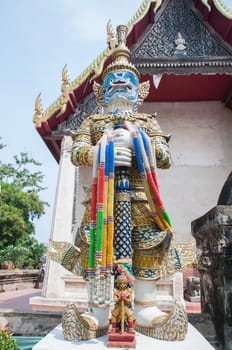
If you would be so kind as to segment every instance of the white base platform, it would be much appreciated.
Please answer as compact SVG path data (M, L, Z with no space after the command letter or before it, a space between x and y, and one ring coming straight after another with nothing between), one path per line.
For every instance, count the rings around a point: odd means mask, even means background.
M136 350L152 350L156 349L169 350L215 350L201 334L190 324L188 324L188 330L186 338L184 341L163 341L151 338L138 333L136 335ZM89 350L94 349L103 350L110 349L107 346L107 341L108 337L106 336L101 337L94 339L86 341L66 341L63 336L62 329L61 325L59 325L45 337L37 344L33 348L33 350ZM122 350L124 348L110 348L113 349L118 349Z

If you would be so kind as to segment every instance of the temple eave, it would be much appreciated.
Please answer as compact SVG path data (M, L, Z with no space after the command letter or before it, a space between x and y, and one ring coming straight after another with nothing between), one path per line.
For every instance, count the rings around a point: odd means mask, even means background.
M152 88L146 102L159 101L166 101L166 102L174 100L184 101L209 100L223 100L230 81L230 76L232 73L232 61L226 61L224 66L222 63L211 62L213 64L205 64L197 62L190 62L174 63L159 61L161 62L141 63L136 63L136 66L142 74L141 81L150 80ZM37 129L41 130L39 133L43 136L50 135L52 129L58 124L69 118L69 117L74 111L73 107L69 101L64 112L60 115L60 109L58 109L48 118L41 121L41 125L37 125ZM153 92L154 87L152 82L153 76L158 74L164 75L162 77L161 86ZM80 87L72 91L73 94L82 98L92 90L89 85L85 92ZM208 84L208 89L203 94L199 86L203 83L206 87ZM173 88L178 86L178 92L174 93ZM166 88L161 88L163 84Z

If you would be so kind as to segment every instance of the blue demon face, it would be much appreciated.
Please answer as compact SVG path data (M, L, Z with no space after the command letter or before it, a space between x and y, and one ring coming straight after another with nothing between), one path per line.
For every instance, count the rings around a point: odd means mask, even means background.
M122 99L132 103L136 103L138 99L138 94L137 90L138 90L139 81L135 74L131 72L115 71L117 72L112 72L108 74L104 80L103 84L104 92L104 104L107 105L111 104L114 101L118 99Z

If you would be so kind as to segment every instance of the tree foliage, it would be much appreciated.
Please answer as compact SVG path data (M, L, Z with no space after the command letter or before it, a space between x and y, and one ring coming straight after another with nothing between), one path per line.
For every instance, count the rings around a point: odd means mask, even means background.
M15 339L13 339L10 331L8 327L6 326L0 326L0 349L3 350L16 350L20 349L18 347Z
M44 250L44 246L39 244L33 236L35 232L34 220L39 218L45 213L45 209L48 204L40 199L39 192L45 188L42 185L44 175L37 169L41 164L32 158L25 152L21 152L20 154L13 157L13 163L4 163L0 161L0 182L1 186L0 201L0 260L7 256L12 259L4 259L12 261L14 256L18 256L20 261L19 264L23 266L27 265L32 266L30 259L36 259L38 252ZM0 144L0 149L4 148L4 144ZM25 261L23 261L22 254L24 254Z
M15 245L10 244L0 251L0 264L3 264L5 262L10 262L16 267L22 269L28 269L39 268L41 264L41 259L45 251L45 246L43 243L39 243L33 236L28 236L19 239Z

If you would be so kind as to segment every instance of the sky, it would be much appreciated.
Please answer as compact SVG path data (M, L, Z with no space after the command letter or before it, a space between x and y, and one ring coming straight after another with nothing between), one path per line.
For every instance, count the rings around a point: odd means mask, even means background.
M42 163L40 169L45 176L44 184L47 188L40 197L50 203L50 208L46 210L46 214L36 223L36 238L41 242L47 243L49 238L51 228L52 214L58 171L58 165L35 129L32 120L36 95L41 92L42 103L44 110L52 104L60 94L62 68L67 64L70 80L73 81L106 47L106 24L110 18L114 28L119 24L127 24L141 4L142 0L11 0L0 0L0 41L1 45L0 62L0 110L1 129L0 134L2 142L8 146L1 152L1 161L11 162L13 155L23 152L27 152L35 159ZM225 4L232 9L232 0L224 0Z
M46 214L36 222L36 238L41 242L47 243L50 235L53 208L58 172L58 165L36 131L32 121L36 96L41 92L42 104L44 110L52 104L60 94L62 68L67 64L71 82L106 48L106 24L110 18L115 29L118 24L127 24L141 4L142 0L41 0L0 0L0 41L1 45L0 62L0 98L1 142L7 145L0 153L1 160L5 162L13 162L13 156L22 152L26 152L43 165L39 168L45 176L44 185L48 188L41 193L41 198L50 203L50 208L46 210Z

